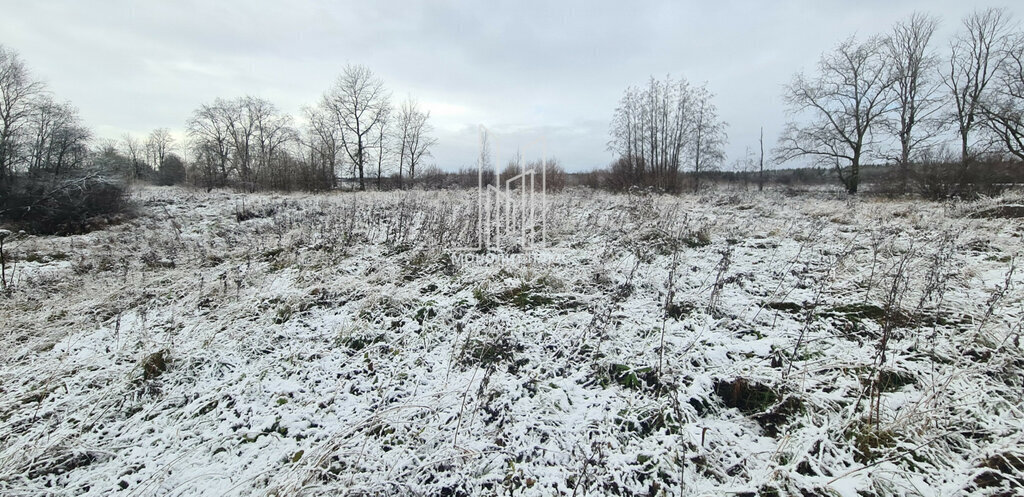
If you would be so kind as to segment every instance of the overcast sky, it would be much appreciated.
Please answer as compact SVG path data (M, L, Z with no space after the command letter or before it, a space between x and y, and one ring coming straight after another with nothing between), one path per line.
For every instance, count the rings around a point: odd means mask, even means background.
M606 148L609 120L625 87L643 83L650 75L684 77L696 83L707 82L729 130L728 162L743 155L748 146L756 150L759 127L764 126L767 146L772 146L787 117L779 95L796 70L812 69L820 54L851 34L868 35L886 31L893 22L917 10L938 14L943 22L935 44L942 50L963 16L978 7L1007 6L1018 20L1024 18L1024 2L981 2L941 0L626 2L484 2L472 3L280 1L54 1L0 0L0 43L17 51L58 98L72 101L99 137L117 137L126 132L142 135L157 127L171 128L179 137L192 110L216 97L263 96L297 117L302 107L315 103L348 63L365 64L383 79L397 101L411 94L430 110L437 140L433 161L448 171L474 164L479 124L493 129L495 141L504 151L520 147L527 158L538 137L545 137L549 156L556 156L570 171L606 166L613 158Z

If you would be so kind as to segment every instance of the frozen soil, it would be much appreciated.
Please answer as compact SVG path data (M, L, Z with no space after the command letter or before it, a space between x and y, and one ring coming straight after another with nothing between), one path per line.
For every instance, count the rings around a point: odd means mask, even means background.
M472 191L305 195L248 195L146 187L134 193L139 216L99 231L71 237L18 237L5 243L14 285L0 300L0 494L7 496L63 495L844 495L1012 495L1024 485L1024 355L1020 343L1024 313L1024 272L1019 269L1024 223L1019 217L973 216L995 202L953 204L727 192L696 196L614 195L576 189L549 196L548 248L471 258L460 247L475 245L476 195Z

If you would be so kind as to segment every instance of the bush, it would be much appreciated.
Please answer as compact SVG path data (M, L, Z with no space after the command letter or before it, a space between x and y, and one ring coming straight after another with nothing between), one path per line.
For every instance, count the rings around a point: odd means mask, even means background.
M120 183L95 175L87 175L60 179L30 177L19 178L6 186L8 192L0 203L0 219L8 221L27 231L38 234L69 234L86 232L109 222L127 210L128 206L126 191Z
M183 160L175 154L170 154L165 157L160 166L157 181L159 185L168 186L179 184L184 182L186 175L186 169Z
M566 173L556 159L550 159L546 165L546 187L547 191L554 192L560 191L564 189L566 185ZM538 189L540 185L540 176L538 176L537 182ZM540 165L536 165L537 169L540 170Z
M926 157L914 167L912 177L920 194L925 198L933 200L942 200L950 198L975 199L984 196L997 196L1011 186L1023 182L1024 178L1020 162L993 155L972 159L966 167L959 161L959 157L947 151L942 151Z

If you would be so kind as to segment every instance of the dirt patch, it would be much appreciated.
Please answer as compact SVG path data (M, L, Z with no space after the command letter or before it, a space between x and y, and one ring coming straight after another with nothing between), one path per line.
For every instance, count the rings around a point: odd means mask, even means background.
M637 390L648 389L660 389L662 385L654 368L650 367L632 367L628 365L615 363L610 365L607 370L607 374L611 381L629 389Z
M897 445L897 440L894 431L881 429L867 422L861 421L853 424L844 432L844 438L852 445L854 452L854 461L861 464L868 464L880 458L889 450Z
M772 407L769 411L755 416L754 418L761 426L764 430L766 435L775 438L779 437L782 427L790 423L793 417L800 414L803 410L803 403L801 399L795 396L788 396L781 402Z
M979 210L968 215L969 218L979 219L984 218L1024 218L1024 205L1018 204L1010 204L1006 205L1000 205Z
M892 392L897 391L904 386L913 384L917 381L911 373L891 370L880 370L877 375L870 378L862 379L862 384L866 387L871 387L873 391Z
M801 304L796 303L792 302L769 302L764 305L765 308L787 312L792 313L798 313L804 310L805 307Z
M997 454L987 458L977 467L986 469L974 479L974 485L979 488L987 488L1000 486L1007 481L1008 477L1014 477L1019 479L1021 474L1024 474L1024 456L1006 452L1007 453Z
M770 406L778 400L778 393L767 385L761 383L749 381L743 378L737 378L732 380L720 380L715 382L714 391L722 400L727 407L736 408L745 414L756 414L766 412Z
M151 354L144 359L142 363L143 377L146 380L151 380L157 378L167 370L167 362L164 351L158 351Z

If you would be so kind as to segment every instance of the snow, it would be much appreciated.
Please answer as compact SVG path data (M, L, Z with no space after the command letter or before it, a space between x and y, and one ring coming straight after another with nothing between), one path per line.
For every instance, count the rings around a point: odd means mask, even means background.
M102 231L68 237L14 237L4 242L14 260L15 290L0 303L0 495L312 495L346 493L448 495L717 494L778 491L779 495L927 495L996 494L1001 488L974 485L987 457L1024 453L1022 320L1024 316L1023 270L1012 270L1021 254L1024 222L971 217L1001 199L952 206L920 202L721 191L699 196L621 195L575 190L549 195L551 246L520 255L457 259L463 247L473 246L476 198L473 191L244 196L244 208L274 213L238 222L242 195L146 186L135 193L139 217ZM736 379L770 387L777 397L751 410L728 406L725 398ZM799 399L799 410L781 415L774 435L765 420L788 397ZM900 382L884 386L875 412L869 407L879 368ZM142 363L162 350L167 370L148 378ZM1002 491L1023 483L1019 475L1002 474ZM671 317L664 310L668 291L680 311ZM882 363L877 346L890 331ZM524 290L538 300L506 298ZM709 244L690 236L704 230Z

